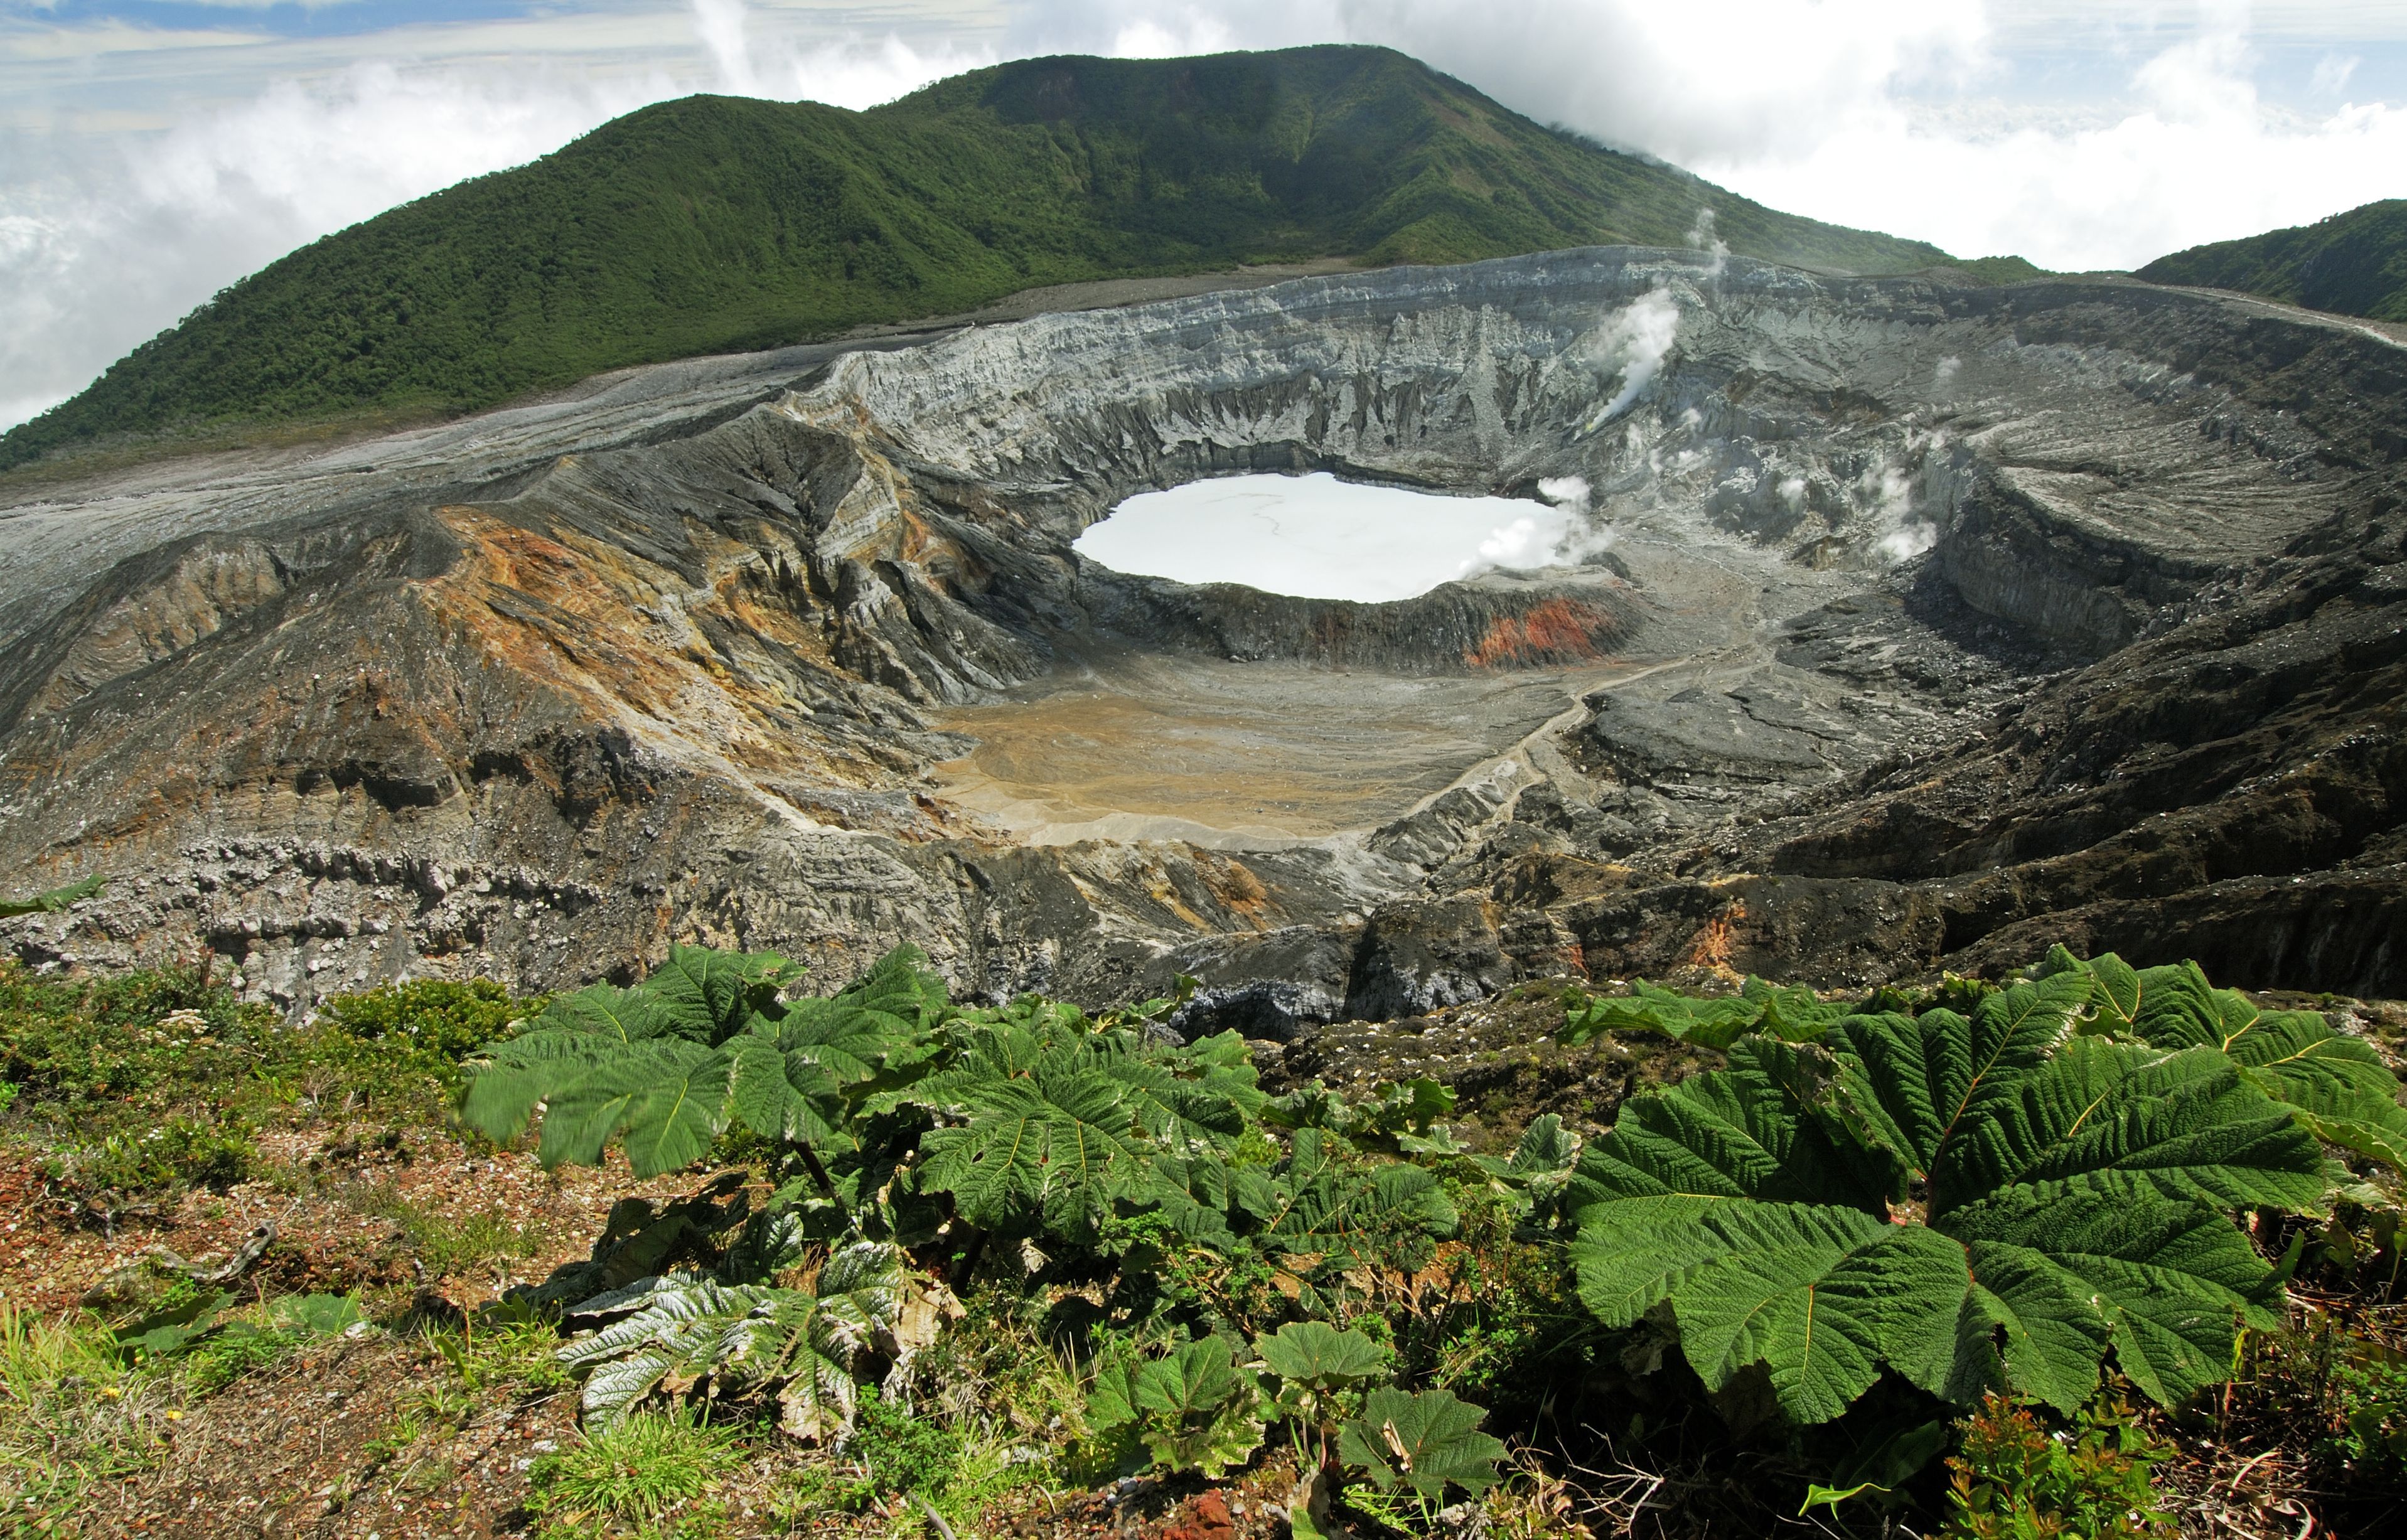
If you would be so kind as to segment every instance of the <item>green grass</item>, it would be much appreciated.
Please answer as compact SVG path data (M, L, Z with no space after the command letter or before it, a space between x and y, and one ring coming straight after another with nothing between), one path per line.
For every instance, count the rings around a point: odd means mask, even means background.
M542 1002L514 999L493 983L422 982L332 999L314 1023L289 1026L271 1007L241 1002L197 968L175 967L65 979L38 977L12 960L0 962L0 1135L35 1148L57 1188L106 1216L135 1204L172 1200L192 1188L223 1189L259 1175L255 1137L263 1127L315 1118L377 1117L389 1124L443 1125L466 1048L500 1035ZM504 1240L461 1243L492 1251Z
M487 1267L491 1263L522 1260L536 1254L542 1239L540 1230L522 1219L513 1219L498 1206L457 1215L411 1200L388 1184L357 1188L346 1196L347 1206L359 1213L388 1219L405 1233L417 1257L431 1276L460 1276Z
M2203 245L2168 255L2138 270L2137 277L2154 282L2235 290L2313 309L2407 322L2407 198L2375 202L2306 226L2273 231L2245 238Z
M572 1445L539 1461L530 1475L536 1495L532 1506L543 1518L545 1533L590 1534L608 1521L650 1525L705 1494L712 1483L742 1463L745 1455L730 1433L677 1416L639 1415L619 1420L605 1430L580 1435Z
M632 113L527 166L474 179L327 237L233 285L68 402L0 438L0 471L59 450L164 435L222 443L228 423L283 433L293 422L468 410L631 364L839 335L854 326L966 311L1028 287L1110 277L1205 271L1260 261L1346 256L1370 264L1449 263L1606 242L1683 246L1701 207L1737 253L1854 271L1902 271L1947 263L1938 248L1777 213L1675 170L1542 126L1403 55L1374 48L1324 47L1173 61L1032 59L973 72L863 113L814 105L694 96Z

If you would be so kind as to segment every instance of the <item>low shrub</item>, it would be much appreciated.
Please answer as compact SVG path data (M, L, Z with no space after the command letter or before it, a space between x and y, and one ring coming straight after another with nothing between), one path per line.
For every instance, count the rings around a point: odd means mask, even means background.
M2164 1540L2179 1533L2176 1521L2160 1507L2149 1469L2168 1452L2130 1420L2127 1408L2110 1400L2096 1405L2072 1433L2051 1433L2030 1406L1991 1393L1962 1424L1960 1449L1949 1462L1947 1540Z

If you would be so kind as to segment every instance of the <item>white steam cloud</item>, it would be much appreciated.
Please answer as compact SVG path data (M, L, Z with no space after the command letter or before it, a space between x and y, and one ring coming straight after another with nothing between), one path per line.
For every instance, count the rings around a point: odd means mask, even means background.
M1687 236L1688 245L1708 254L1709 260L1703 274L1709 280L1718 278L1725 270L1730 252L1730 246L1716 235L1715 215L1711 207L1700 207L1696 221Z
M1586 520L1589 515L1592 493L1591 484L1583 477L1575 476L1542 478L1537 489L1541 496L1575 519Z
M1656 378L1675 341L1680 316L1678 306L1667 289L1659 286L1609 317L1586 349L1602 373L1610 370L1620 386L1583 425L1582 434L1594 432L1627 409Z
M743 0L691 0L696 34L714 63L720 89L731 93L745 95L759 94L760 88L747 36L747 7Z
M1858 492L1869 494L1873 500L1873 518L1891 527L1874 545L1875 551L1892 563L1901 563L1925 553L1936 546L1939 532L1935 524L1916 508L1913 479L1905 471L1884 463L1867 470L1858 482Z
M1610 525L1596 523L1591 515L1592 488L1584 477L1542 478L1536 490L1552 507L1526 514L1493 528L1477 548L1476 555L1462 562L1459 576L1469 577L1491 570L1523 571L1575 564L1612 547L1616 535Z

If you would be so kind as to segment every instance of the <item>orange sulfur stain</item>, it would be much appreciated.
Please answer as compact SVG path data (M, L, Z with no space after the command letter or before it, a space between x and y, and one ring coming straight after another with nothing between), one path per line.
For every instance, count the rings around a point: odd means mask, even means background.
M1521 615L1502 617L1490 626L1477 645L1463 655L1465 663L1475 667L1599 660L1620 634L1619 622L1611 613L1561 597L1545 601Z

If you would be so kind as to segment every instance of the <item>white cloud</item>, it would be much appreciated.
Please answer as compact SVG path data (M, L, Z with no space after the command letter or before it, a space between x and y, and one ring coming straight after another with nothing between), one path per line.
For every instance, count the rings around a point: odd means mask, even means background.
M2311 94L2321 97L2339 96L2346 91L2350 80L2362 61L2359 56L2327 53L2318 60L2311 78L2309 88Z
M2344 105L2322 117L2303 117L2267 105L2250 78L2245 36L2227 25L2160 50L2131 74L2133 109L2101 125L2058 129L2011 126L1986 135L1933 126L1893 99L1868 102L1813 142L1745 160L1705 161L1694 168L1752 196L1801 213L1919 236L1965 256L2015 251L2047 267L2075 270L2130 267L2189 246L2309 221L2397 192L2397 167L2407 164L2407 109L2379 103Z
M316 78L278 79L247 101L190 116L176 128L102 149L38 181L0 182L0 429L26 420L76 392L107 364L176 321L224 285L311 240L462 179L534 160L623 112L701 87L863 107L988 62L991 53L944 45L919 50L895 37L841 37L808 47L747 38L747 16L737 0L693 0L693 32L711 73L604 72L547 65L362 64Z

